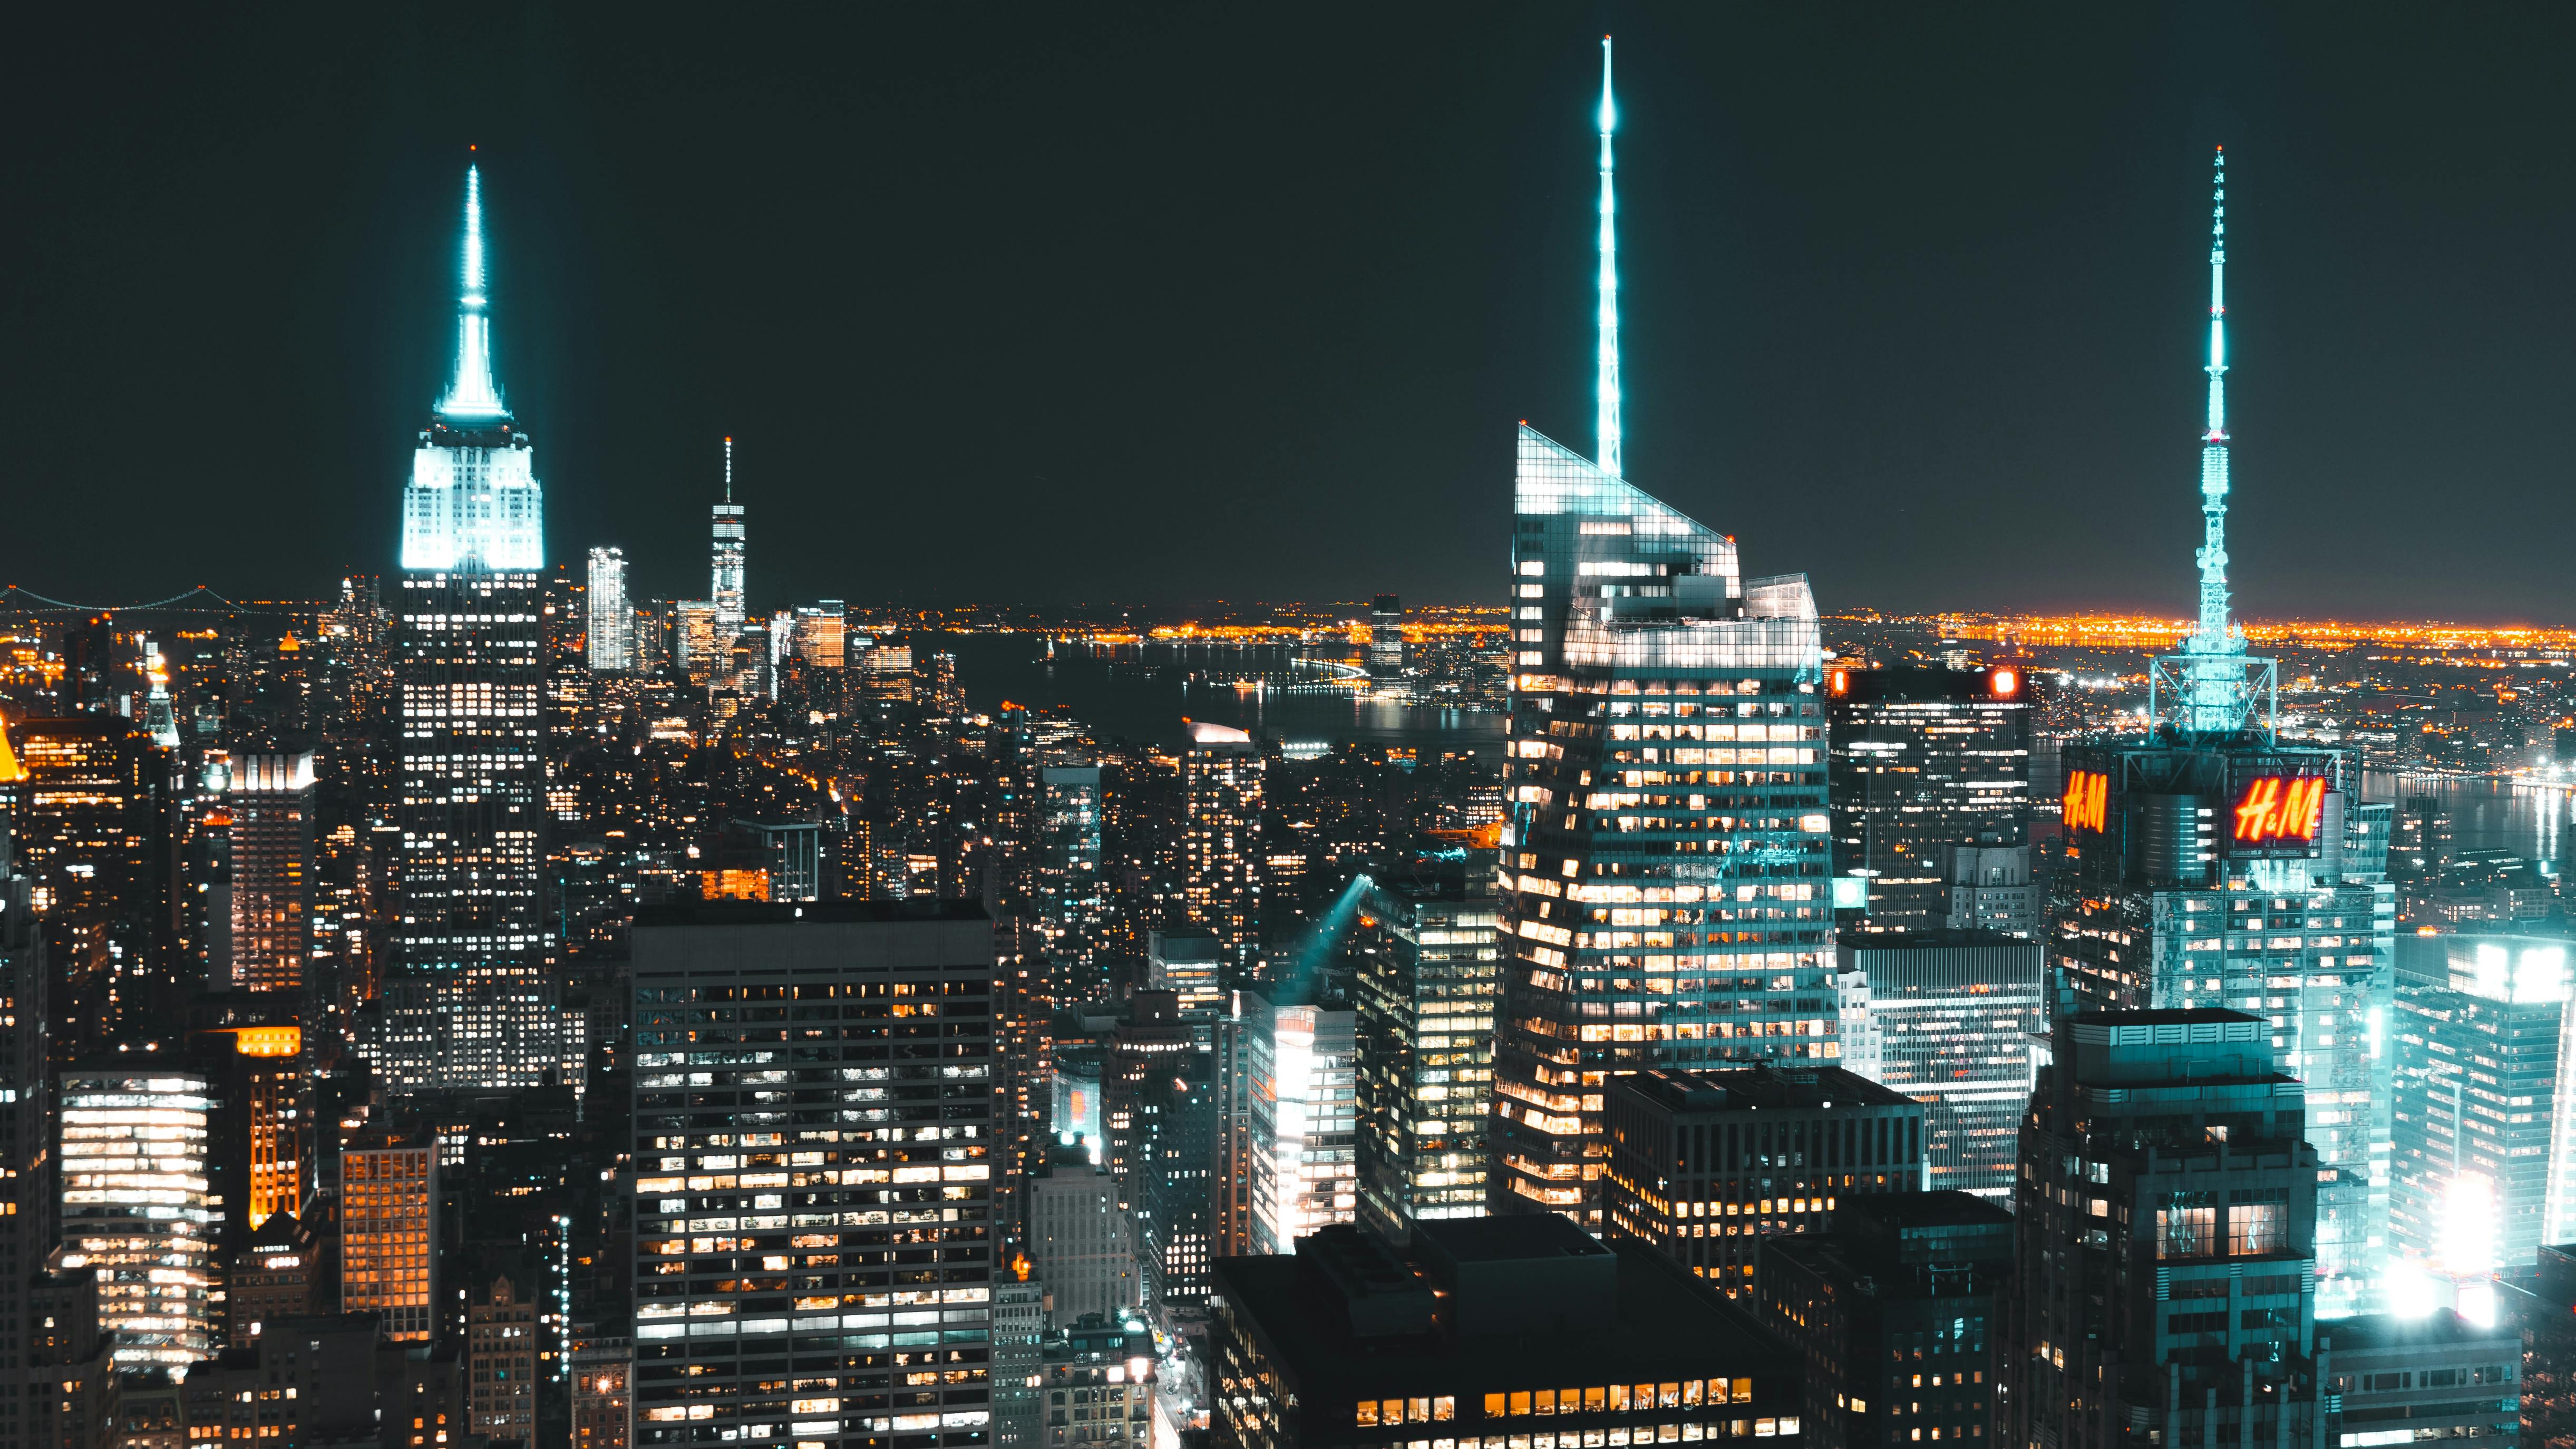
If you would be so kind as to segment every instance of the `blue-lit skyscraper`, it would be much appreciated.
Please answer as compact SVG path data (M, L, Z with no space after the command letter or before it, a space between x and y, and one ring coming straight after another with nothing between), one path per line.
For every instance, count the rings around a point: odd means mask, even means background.
M2390 808L2358 802L2359 769L2338 750L2281 744L2273 730L2274 661L2249 656L2229 610L2224 523L2229 481L2224 385L2225 178L2222 153L2213 172L2209 397L2202 453L2199 619L2182 653L2151 660L2153 733L2072 743L2064 750L2067 860L2054 877L2045 939L2052 984L2063 1003L2103 1010L2228 1008L2264 1018L2280 1069L2306 1083L2305 1131L2320 1160L2315 1242L2318 1308L2329 1317L2367 1304L2388 1229L2390 1063L2378 1027L2390 997L2395 899L2385 877Z
M542 825L543 564L541 491L533 474L531 441L504 404L494 380L478 172L468 169L456 377L420 436L405 502L394 642L401 731L399 765L401 848L394 884L395 968L385 983L367 1050L393 1088L533 1085L565 1061L562 1021L543 978Z
M1497 1212L1549 1208L1600 1224L1603 1086L1612 1071L1766 1057L1821 1061L1837 1055L1828 873L1829 837L1819 623L1804 575L1741 580L1734 540L1672 509L1622 477L1608 41L1604 43L1596 463L1524 426L1520 432L1513 549L1514 648L1501 912L1506 958L1495 1054L1491 1202Z

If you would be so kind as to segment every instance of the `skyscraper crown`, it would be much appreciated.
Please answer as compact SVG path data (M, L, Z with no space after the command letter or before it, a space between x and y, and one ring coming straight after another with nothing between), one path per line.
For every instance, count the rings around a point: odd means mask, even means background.
M466 190L462 288L455 376L447 393L435 409L442 420L469 424L506 419L509 415L493 379L485 275L485 262L478 168L469 165Z

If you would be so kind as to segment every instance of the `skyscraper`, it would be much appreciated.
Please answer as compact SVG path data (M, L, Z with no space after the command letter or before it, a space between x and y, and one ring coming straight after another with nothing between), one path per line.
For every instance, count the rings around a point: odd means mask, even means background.
M1878 1042L1878 1082L1925 1102L1927 1186L2007 1199L2017 1163L2019 1122L2030 1095L2036 1037L2044 1030L2043 949L2039 942L1996 932L1963 930L1847 934L1836 945L1845 973L1857 972L1865 981Z
M228 954L234 988L252 991L292 991L302 989L313 948L311 920L316 868L314 755L302 754L252 754L241 757L233 772L227 803L231 817L231 889Z
M586 596L587 660L592 671L602 673L624 673L635 669L634 618L627 591L626 562L622 550L615 547L595 547L589 551Z
M463 282L455 380L420 437L406 497L395 649L401 701L398 823L402 834L394 885L395 959L405 989L388 991L373 1056L395 1088L531 1086L562 1065L560 1019L542 975L542 710L544 677L542 499L528 434L518 428L493 381L478 172L468 169Z
M1184 754L1186 899L1191 921L1216 932L1226 961L1238 980L1260 978L1260 838L1264 798L1262 756L1248 732L1212 723L1191 722L1190 741Z
M130 1051L63 1075L61 1086L61 1229L65 1267L97 1270L100 1328L120 1335L113 1357L120 1367L177 1367L211 1356L215 1345L210 1266L216 1214L208 1192L209 1114L213 1105L206 1078L145 1051Z
M732 437L724 439L724 499L712 507L711 596L720 643L728 644L747 622L745 566L746 537L744 508L733 499Z
M4 790L21 776L0 726L0 1160L15 1169L0 1178L0 1324L13 1341L14 1362L0 1367L0 1411L25 1424L46 1403L56 1375L33 1367L44 1361L24 1337L32 1324L32 1290L54 1245L55 1202L51 1135L52 1075L47 1059L49 984L44 940L32 903L31 881L16 872L11 859L11 815Z
M1605 39L1601 131L1599 461L1588 461L1524 425L1520 432L1514 531L1514 641L1501 916L1511 953L1496 1049L1493 1202L1497 1211L1546 1207L1600 1224L1603 1084L1613 1071L1766 1056L1823 1063L1836 1055L1821 633L1804 575L1740 580L1734 540L1667 507L1622 476L1610 138L1615 119Z
M2151 733L2071 743L2063 752L2067 863L2053 875L2047 939L2055 983L2081 1005L2100 1010L2230 1008L2267 1017L2282 1070L2301 1078L2309 1095L2305 1129L2320 1158L2316 1239L2317 1289L2329 1312L2354 1310L2366 1292L2386 1235L2386 1058L2373 1050L2372 1014L2389 992L2395 913L2393 890L2385 881L2385 834L2371 826L2379 812L2353 803L2360 773L2340 750L2282 743L2274 732L2275 661L2250 656L2229 614L2224 529L2229 476L2224 386L2225 189L2222 152L2213 180L2209 386L2201 471L2200 618L2182 653L2150 661Z
M1107 895L1102 871L1103 823L1100 767L1094 762L1065 762L1040 766L1037 844L1033 864L1038 933L1045 942L1049 990L1060 1006L1109 998L1108 982L1097 973L1102 932L1107 922Z
M1356 983L1355 1118L1359 1220L1400 1241L1415 1220L1485 1215L1494 1015L1502 983L1496 908L1488 876L1472 868L1458 882L1422 886L1369 883L1359 910L1366 931Z
M1920 929L1944 925L1948 912L1949 882L1944 878L1945 848L1988 838L2006 848L2023 840L2029 801L2030 700L2023 670L2007 663L1988 670L1834 668L1829 675L1828 709L1835 872L1867 878L1869 929Z
M2268 1022L2238 1011L2202 1010L2080 1013L2056 1021L2053 1052L2022 1128L2015 1205L2017 1277L1999 1294L2003 1325L1994 1356L2003 1376L1994 1429L2004 1445L2306 1445L2315 1442L2314 1241L2320 1159L2307 1142L2302 1084L2276 1069Z
M952 1448L989 1443L991 1308L996 1243L992 1010L996 968L992 924L976 907L945 901L933 909L827 902L677 906L641 914L634 931L636 1442L642 1446L732 1442L754 1423L776 1426L776 1441L850 1449L900 1442ZM795 1351L794 1386L780 1368Z
M2545 938L2448 936L2407 942L2386 1028L2394 1061L2390 1249L2420 1271L2471 1277L2532 1266L2540 1246L2576 1239L2576 1111L2571 1111L2576 990L2571 990L2567 942Z
M1345 1006L1274 1003L1257 993L1241 993L1242 1011L1250 1029L1248 1156L1249 1235L1253 1253L1286 1253L1296 1240L1328 1224L1352 1222L1357 1206L1355 1147L1355 1014Z
M436 1138L376 1131L344 1145L339 1153L341 1312L381 1314L388 1340L427 1342L433 1335L434 1252L439 1194Z

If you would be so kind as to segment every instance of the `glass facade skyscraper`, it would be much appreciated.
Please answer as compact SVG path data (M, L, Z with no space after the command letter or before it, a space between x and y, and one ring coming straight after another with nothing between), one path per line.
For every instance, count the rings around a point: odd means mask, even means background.
M564 1063L562 1020L543 974L542 823L545 607L540 492L533 475L531 442L502 403L492 378L477 178L470 171L457 380L422 434L405 502L403 551L394 640L401 727L397 819L402 835L394 892L396 981L388 979L369 1053L394 1088L533 1086Z
M1189 726L1190 741L1184 754L1186 900L1191 921L1215 932L1235 979L1260 979L1261 836L1264 764L1259 748L1244 730L1196 721Z
M592 672L623 673L635 669L634 617L628 598L625 557L618 547L594 547L589 551L584 602L587 662Z
M1501 986L1496 904L1483 871L1472 869L1464 882L1443 887L1370 883L1359 908L1364 930L1356 983L1356 1138L1360 1220L1400 1241L1415 1220L1482 1215L1486 1213L1493 1023Z
M214 1345L211 1254L218 1210L209 1199L209 1123L214 1101L206 1077L167 1062L143 1066L111 1065L65 1073L60 1090L60 1221L65 1267L97 1270L99 1327L118 1336L113 1358L120 1368L183 1366L212 1355Z
M1496 1048L1495 1210L1543 1206L1599 1224L1603 1085L1612 1071L1766 1058L1820 1061L1836 1057L1822 643L1814 603L1803 575L1739 581L1735 543L1525 426L1521 431L1514 543L1514 644L1501 914L1508 958Z

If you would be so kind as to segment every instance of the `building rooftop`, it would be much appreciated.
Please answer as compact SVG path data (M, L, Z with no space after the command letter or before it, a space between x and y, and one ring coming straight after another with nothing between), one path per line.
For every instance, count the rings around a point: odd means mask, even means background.
M2443 1345L2519 1339L2519 1330L2510 1324L2480 1325L2451 1310L2444 1309L2425 1315L2409 1317L2391 1314L2367 1314L2318 1322L2316 1330L2320 1348L2329 1346L2336 1352L2438 1347Z
M1638 1093L1670 1112L1757 1110L1764 1107L1817 1109L1840 1105L1863 1107L1916 1105L1916 1099L1840 1067L1785 1068L1764 1064L1742 1069L1709 1071L1654 1069L1613 1075L1615 1087Z
M1475 1313L1459 1313L1452 1298L1439 1305L1442 1327L1402 1337L1359 1337L1345 1314L1302 1280L1298 1258L1275 1256L1221 1259L1214 1268L1218 1294L1248 1320L1248 1328L1295 1378L1295 1391L1310 1402L1330 1403L1369 1394L1449 1392L1467 1382L1490 1381L1496 1389L1554 1382L1665 1380L1754 1373L1792 1374L1796 1360L1727 1306L1722 1298L1648 1247L1620 1243L1596 1248L1607 1261L1612 1282L1610 1311L1604 1320L1569 1333L1545 1289L1527 1283L1508 1308L1485 1301ZM1543 1246L1546 1230L1505 1229L1498 1234L1452 1236L1466 1250L1505 1254L1516 1236L1527 1246ZM1437 1223L1444 1230L1480 1223L1478 1219ZM1538 1222L1534 1217L1480 1220L1484 1223Z
M634 923L636 927L736 926L805 923L832 924L862 922L940 922L990 919L978 901L948 899L895 902L859 901L786 902L774 903L728 899L683 901L638 907Z
M1980 947L2007 947L2025 950L2039 950L2039 943L2029 938L1995 930L1964 928L1931 928L1925 929L1879 931L1838 936L1837 945L1847 951L1856 953Z

